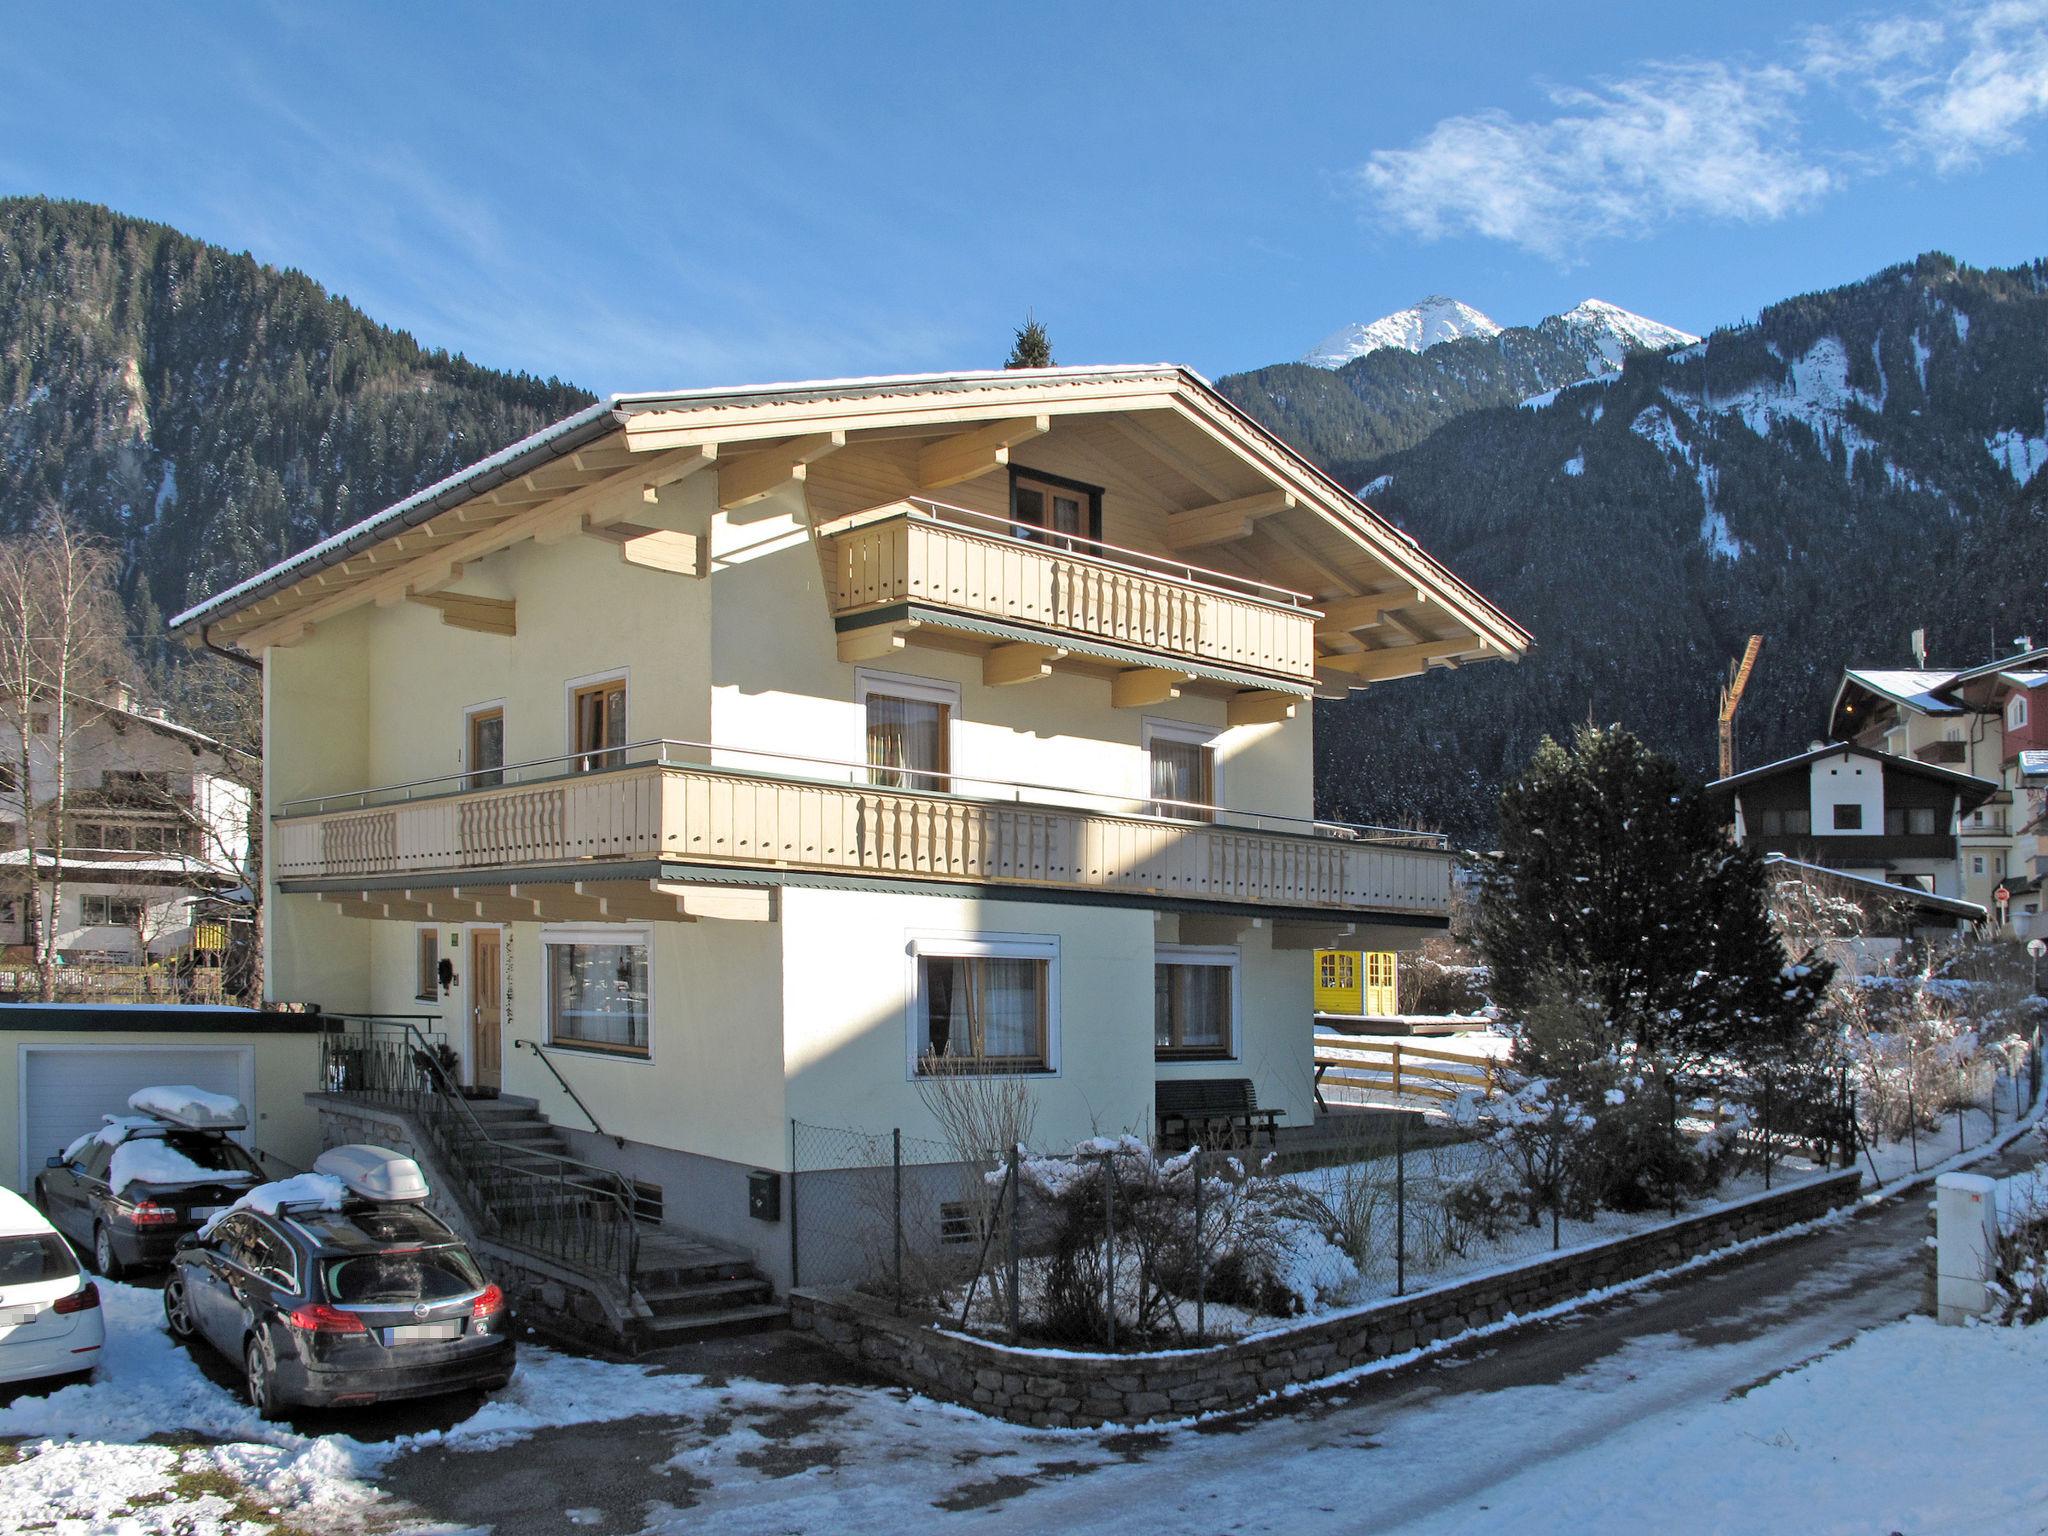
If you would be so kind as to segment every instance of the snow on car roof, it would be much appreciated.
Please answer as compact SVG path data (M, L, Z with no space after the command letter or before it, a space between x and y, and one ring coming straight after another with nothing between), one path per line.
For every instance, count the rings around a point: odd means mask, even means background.
M141 1138L124 1142L116 1148L109 1166L108 1179L111 1192L119 1197L129 1185L173 1186L206 1183L248 1183L259 1176L245 1170L208 1167L159 1138Z
M251 1210L274 1217L286 1206L307 1206L338 1211L345 1202L348 1192L340 1180L324 1174L306 1173L256 1186L240 1197L232 1206L209 1219L199 1230L199 1237L207 1237L227 1215L244 1210Z
M0 1186L0 1236L39 1235L55 1231L47 1219L20 1195Z

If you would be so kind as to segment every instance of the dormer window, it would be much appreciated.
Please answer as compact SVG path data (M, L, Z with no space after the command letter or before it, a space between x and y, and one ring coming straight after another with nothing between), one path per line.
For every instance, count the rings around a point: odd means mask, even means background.
M2006 711L2006 729L2014 731L2024 729L2029 723L2029 702L2026 694L2015 694L2008 704Z
M1048 474L1012 467L1010 516L1020 537L1037 541L1058 542L1057 535L1100 542L1102 488Z

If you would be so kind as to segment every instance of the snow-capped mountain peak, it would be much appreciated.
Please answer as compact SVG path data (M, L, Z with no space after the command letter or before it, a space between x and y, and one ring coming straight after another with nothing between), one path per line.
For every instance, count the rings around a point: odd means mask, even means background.
M1354 323L1328 335L1301 359L1309 365L1334 369L1369 353L1387 348L1399 348L1418 353L1444 342L1468 336L1491 337L1503 328L1481 312L1461 302L1442 295L1431 295L1410 306L1368 323Z
M1597 354L1612 369L1618 369L1628 350L1660 350L1697 342L1700 338L1599 299L1589 298L1554 319L1591 354Z

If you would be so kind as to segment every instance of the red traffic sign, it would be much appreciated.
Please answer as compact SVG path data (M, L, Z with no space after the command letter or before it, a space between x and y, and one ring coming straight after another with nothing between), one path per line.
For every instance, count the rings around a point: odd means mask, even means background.
M1994 900L2001 905L2009 903L2012 894L2002 882L1994 892Z

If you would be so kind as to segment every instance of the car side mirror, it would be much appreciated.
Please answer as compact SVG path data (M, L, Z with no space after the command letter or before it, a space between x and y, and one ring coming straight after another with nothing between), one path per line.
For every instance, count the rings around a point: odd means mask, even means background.
M45 1167L49 1169L60 1169L66 1166L65 1162L61 1154L52 1154L46 1158Z

